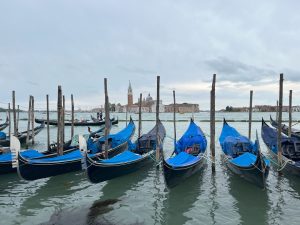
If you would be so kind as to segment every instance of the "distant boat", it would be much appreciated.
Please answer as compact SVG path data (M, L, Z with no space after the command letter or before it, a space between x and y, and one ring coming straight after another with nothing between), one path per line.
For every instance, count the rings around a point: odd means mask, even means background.
M264 157L260 151L259 139L257 135L255 143L254 143L246 137L241 135L237 130L229 125L224 118L223 124L223 128L219 140L223 152L225 156L225 160L226 164L230 170L234 173L255 184L263 188L265 187L266 180L269 172L270 162Z
M93 183L97 183L112 179L120 176L134 172L152 162L155 155L157 142L156 133L156 129L158 125L158 135L161 142L163 142L166 132L163 125L159 120L159 123L151 130L146 134L142 135L135 143L128 146L127 150L109 159L99 160L95 160L85 153L85 158L87 169L87 176L89 180Z
M300 176L300 146L299 139L294 137L289 137L285 134L281 134L282 142L281 140L282 152L282 168L279 169L282 170L282 171L292 175ZM264 142L268 148L270 154L276 161L277 159L277 145L278 137L277 139L278 132L276 128L270 127L262 118L262 128L261 132L262 138Z
M100 126L105 124L105 121L102 121L90 122L87 120L80 121L76 120L74 122L74 126ZM38 123L43 123L47 124L47 120L41 119L35 119L35 122ZM118 119L112 118L110 120L113 125L118 124ZM52 125L57 126L57 120L50 120L49 123L49 125ZM72 124L73 123L69 121L64 123L65 126L71 126Z
M207 143L206 137L200 127L195 124L192 118L188 128L181 138L177 141L175 150L174 151L170 158L166 159L166 161L163 157L163 168L165 180L168 187L173 187L180 183L185 179L191 176L197 172L202 169L206 161L204 156L206 151Z

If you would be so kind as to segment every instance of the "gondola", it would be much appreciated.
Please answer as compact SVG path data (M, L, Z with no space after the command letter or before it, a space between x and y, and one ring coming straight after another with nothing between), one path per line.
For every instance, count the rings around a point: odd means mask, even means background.
M255 143L254 143L246 137L241 135L237 130L229 125L224 118L223 124L223 128L219 140L222 150L224 154L224 158L227 166L232 172L242 177L250 182L255 184L263 188L265 187L266 181L269 171L270 166L270 162L261 154L258 136L256 133L256 139Z
M27 139L28 134L29 136L29 140L31 140L33 136L32 131L33 130L29 130L29 132L26 131L17 133L17 136L16 136L19 140L21 144L25 144ZM10 137L5 135L4 136L2 131L1 133L2 138L0 138L0 146L7 147L11 146L10 145ZM35 136L42 131L41 130L45 127L45 124L43 122L42 124L34 128L34 136Z
M280 170L280 171L285 172L292 175L300 176L300 143L298 138L293 137L289 137L285 134L281 134L282 158L282 164ZM262 138L268 149L270 154L271 155L273 159L277 160L277 133L278 133L276 128L270 127L262 118L262 128L261 132Z
M7 117L5 123L0 124L0 131L4 130L9 124L9 121Z
M185 179L196 173L198 171L202 169L205 164L206 160L204 154L206 153L207 141L205 136L200 127L195 124L192 118L188 128L181 138L177 141L175 149L170 158L166 159L163 156L163 168L166 185L170 188L174 187Z
M292 128L291 131L291 136L296 138L300 139L300 130L298 129ZM287 125L283 124L281 125L282 131L285 135L288 135L289 131L289 127ZM277 129L278 129L278 122L272 119L271 115L270 117L270 121L271 125Z
M87 120L83 120L85 121L76 121L74 122L74 126L100 126L105 124L105 122L104 120L102 121L91 122ZM35 119L35 122L38 123L43 123L47 124L47 120L39 119ZM113 125L118 124L118 119L112 118L110 120ZM52 125L57 126L57 120L50 120L49 123L49 125ZM71 126L72 124L72 122L68 121L63 124L66 126Z
M27 159L22 156L22 154L16 154L18 167L17 167L19 176L26 180L34 180L42 178L54 176L70 172L81 170L81 165L82 155L79 149L75 148L70 150L66 153L62 155L54 155L50 157L44 156L38 158L32 159ZM131 119L129 124L124 129L117 133L109 135L109 143L110 147L108 151L108 159L122 152L127 148L128 142L132 137L134 133L135 129L134 123ZM101 137L95 140L89 138L88 142L89 156L92 158L99 159L104 158L103 151L102 151L104 144L104 137Z
M95 160L85 153L85 159L87 168L86 171L87 176L90 182L97 183L112 179L120 176L134 172L143 167L154 161L156 149L157 140L156 131L158 125L158 129L159 143L161 147L166 134L163 124L159 120L159 123L151 130L146 134L142 135L134 144L129 145L127 150L109 159L99 160Z

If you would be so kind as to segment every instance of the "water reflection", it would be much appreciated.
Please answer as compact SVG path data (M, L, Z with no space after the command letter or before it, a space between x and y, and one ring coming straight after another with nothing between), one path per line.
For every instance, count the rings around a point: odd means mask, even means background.
M192 219L184 214L187 212L193 207L195 202L197 201L197 197L201 194L201 189L204 173L204 171L202 170L191 177L185 180L184 182L169 190L166 196L167 198L164 203L164 219L163 224L183 224Z
M269 208L268 201L268 197L267 190L263 189L251 184L245 180L237 176L232 175L229 179L229 193L234 197L236 201L235 206L240 216L241 222L243 224L267 224L268 221L267 212Z

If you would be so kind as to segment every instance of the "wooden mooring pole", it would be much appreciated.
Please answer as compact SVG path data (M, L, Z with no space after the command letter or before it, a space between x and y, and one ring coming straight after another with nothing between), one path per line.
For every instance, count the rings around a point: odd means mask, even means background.
M31 132L32 138L31 136L32 140L32 144L36 143L35 142L35 138L34 125L35 121L34 110L34 96L32 96L31 111Z
M63 95L63 100L62 115L62 119L63 123L62 121L63 131L62 142L64 146L65 140L65 95Z
M139 121L138 126L138 140L141 136L142 122L142 117L141 113L142 114L141 110L142 104L142 93L140 93L139 104L139 119L138 123ZM139 144L139 141L138 142Z
M18 104L17 106L17 126L16 124L17 130L17 134L19 130L19 116L20 108Z
M47 93L46 98L47 114L47 148L51 147L50 146L50 130L49 119L50 121L49 116L49 96Z
M283 74L280 74L279 89L279 96L278 119L278 123L277 144L278 162L278 163L281 167L282 163L282 144L281 146L282 138L281 134L282 130L282 114L283 96Z
M12 97L13 111L13 115L14 129L14 136L18 135L17 134L17 127L16 114L15 99L15 91L12 91Z
M291 137L292 123L292 90L290 90L289 93L289 128L288 133L289 137Z
M215 88L216 78L216 74L214 74L213 77L211 93L211 99L210 116L210 132L211 130L210 139L210 147L211 153L212 167L212 171L215 172Z
M32 96L29 96L29 100L28 111L28 115L27 128L27 132L26 143L26 147L29 148L29 135L30 129L31 113L31 108Z
M109 102L107 86L107 78L104 78L104 83L105 99L105 157L107 160L108 156L108 143L110 124L109 107Z
M249 114L249 125L248 136L249 140L251 140L251 136L252 120L252 106L253 94L253 90L250 90L250 99Z
M177 141L176 132L177 134L176 129L176 103L175 90L173 90L173 118L174 134L174 153L176 149L176 139Z
M62 117L62 90L60 84L58 87L58 92L57 109L57 122L58 120L57 129L57 150L59 155L63 155L63 145L62 138L63 134Z
M159 167L160 157L160 147L159 132L158 128L159 118L159 112L160 96L160 76L157 76L157 91L156 108L156 159L157 167Z
M73 94L71 94L71 124L72 122L71 127L71 138L73 138L74 134L74 103Z
M11 134L11 107L9 102L8 105L8 112L9 126L9 137Z

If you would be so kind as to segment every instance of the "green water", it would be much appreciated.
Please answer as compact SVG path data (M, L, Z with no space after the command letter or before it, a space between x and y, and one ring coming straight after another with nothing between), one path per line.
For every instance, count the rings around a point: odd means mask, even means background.
M4 175L0 176L0 224L137 224L240 224L300 224L299 212L300 204L300 178L278 174L272 165L267 182L267 188L263 190L247 182L233 174L226 168L221 159L221 150L217 139L216 141L216 173L212 174L209 160L205 169L171 190L166 189L161 168L157 170L153 165L132 174L98 184L92 184L87 181L84 173L80 172L70 173L59 176L29 182L19 179L17 174ZM165 155L168 156L172 151L173 123L164 121L168 136L165 140L164 147ZM209 123L200 121L209 119L209 113L200 113L194 115L196 123L200 125L205 133L209 135ZM184 121L177 123L178 138L184 132L187 127L190 114L180 114L177 118ZM247 119L248 113L217 113L216 118L221 120L224 116L229 119ZM46 137L46 128L36 138L36 143L33 147L41 150L45 149ZM230 123L243 134L247 134L248 124L240 123ZM154 126L154 122L148 121L143 123L143 131L146 132ZM254 113L253 118L258 120L263 116L268 119L270 113ZM260 137L260 123L253 123L253 139L257 128ZM125 122L120 122L118 126L113 127L112 132L116 132L125 126ZM216 140L220 134L222 123L216 123ZM172 119L172 114L160 114L162 120ZM86 133L88 128L76 127L76 133ZM150 120L155 118L155 114L143 114L143 118ZM56 128L51 126L51 139L55 140ZM262 152L268 156L266 147L261 139ZM20 130L25 129L27 121L20 121ZM89 118L89 114L77 114L77 118ZM300 114L295 112L294 118L300 120ZM126 114L118 114L119 119L124 119ZM20 118L25 118L26 114L21 113ZM4 119L5 114L0 114L0 118ZM71 132L67 127L66 134ZM131 115L136 119L138 115ZM288 115L284 114L286 120ZM41 117L46 115L36 115Z

